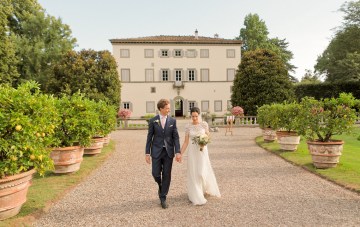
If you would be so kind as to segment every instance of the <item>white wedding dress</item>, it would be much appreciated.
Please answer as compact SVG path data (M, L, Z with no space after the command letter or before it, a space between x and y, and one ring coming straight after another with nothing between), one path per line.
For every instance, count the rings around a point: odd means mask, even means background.
M210 161L208 154L208 149L206 145L203 150L204 151L200 151L200 147L193 143L193 138L200 134L204 134L209 131L208 124L205 122L201 122L196 125L191 124L191 123L186 126L185 131L186 135L189 135L189 142L187 150L188 157L187 164L187 182L188 196L190 201L195 205L201 205L206 203L207 201L204 196L204 194L220 197L220 192L217 183Z

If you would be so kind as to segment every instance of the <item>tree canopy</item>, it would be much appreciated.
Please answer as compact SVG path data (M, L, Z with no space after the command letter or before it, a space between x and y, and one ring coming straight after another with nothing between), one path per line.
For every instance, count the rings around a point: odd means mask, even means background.
M343 25L340 29L338 29L328 46L318 58L315 66L315 70L326 77L326 82L330 82L359 81L360 79L360 7L360 1L352 1L350 2L345 2L342 6L340 10L345 13Z
M244 20L244 26L246 27L240 29L240 35L236 39L242 40L243 44L242 48L243 52L256 50L259 49L266 49L271 50L280 56L286 66L288 71L293 72L296 67L290 63L293 56L292 52L287 49L289 44L285 39L281 39L277 37L275 38L268 38L269 33L266 25L264 21L260 19L259 15L255 14L248 14ZM294 79L294 77L291 78Z
M292 84L289 78L287 69L280 56L271 50L261 49L251 51L247 51L243 54L242 61L238 68L234 83L231 100L233 106L239 106L243 107L247 115L257 115L257 108L265 104L269 104L279 102L286 100L293 100L294 96L292 88Z
M14 80L18 78L19 74L18 74L17 69L18 59L16 58L15 51L16 53L15 39L14 35L10 34L8 23L8 17L13 13L13 8L11 4L10 5L10 0L2 0L0 4L0 84L7 83L12 84Z
M52 93L60 95L61 93L72 94L79 91L85 94L88 98L96 100L106 100L111 104L119 106L120 100L120 81L116 67L116 63L114 58L109 51L82 50L78 52L74 51L68 52L64 58L54 67L54 80L52 80L51 85L49 89Z
M0 15L0 83L11 83L15 86L23 81L30 80L34 80L40 83L43 91L47 92L48 83L53 76L53 67L68 51L72 50L75 46L76 39L71 36L71 31L68 25L62 23L61 19L48 15L36 0L1 0Z

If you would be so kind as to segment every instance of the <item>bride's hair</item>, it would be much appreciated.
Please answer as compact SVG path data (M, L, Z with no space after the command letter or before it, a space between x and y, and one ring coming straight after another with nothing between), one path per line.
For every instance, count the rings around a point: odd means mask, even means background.
M200 109L197 107L192 107L190 111L190 114L194 112L197 112L200 116Z

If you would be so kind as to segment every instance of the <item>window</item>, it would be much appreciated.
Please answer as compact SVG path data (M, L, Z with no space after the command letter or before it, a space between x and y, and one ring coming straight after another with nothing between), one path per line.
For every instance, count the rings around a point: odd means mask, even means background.
M188 81L195 81L195 70L191 69L192 70L188 70Z
M123 102L123 106L122 104L123 108L124 109L130 109L130 102Z
M227 50L226 54L227 58L235 58L235 49L227 49Z
M124 82L130 82L130 69L121 69L121 81Z
M145 81L154 81L154 70L152 69L145 69Z
M220 100L215 100L214 103L214 111L217 112L221 112L222 110L222 101Z
M129 58L130 56L130 50L128 49L120 49L120 58Z
M169 81L169 70L165 69L167 70L161 70L161 81Z
M209 101L202 101L201 104L201 111L204 112L208 112L209 110Z
M209 50L207 49L200 49L200 58L209 58Z
M161 57L169 57L169 51L167 50L161 50Z
M235 69L227 69L227 81L233 81L235 77Z
M201 81L209 81L209 69L201 69Z
M144 52L144 57L147 58L153 58L154 56L154 50L152 49L145 49Z
M182 50L174 50L174 57L182 57Z
M190 101L188 102L189 106L189 113L191 109L196 106L195 103L195 101Z
M175 70L175 81L182 81L182 70Z
M146 112L149 113L155 113L155 102L153 101L147 101L146 104Z
M186 56L189 58L195 58L196 56L196 50L192 49L190 49L186 51Z
M156 93L156 87L151 87L150 92L152 93Z

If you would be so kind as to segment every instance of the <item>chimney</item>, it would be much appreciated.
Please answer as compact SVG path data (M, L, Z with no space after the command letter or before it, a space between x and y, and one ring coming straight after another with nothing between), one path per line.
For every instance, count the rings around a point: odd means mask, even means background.
M219 38L219 36L216 32L214 35L214 38Z
M196 28L195 33L195 39L198 39L198 30Z

